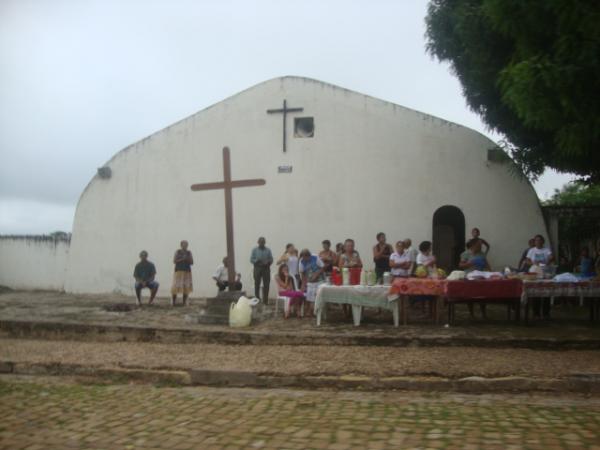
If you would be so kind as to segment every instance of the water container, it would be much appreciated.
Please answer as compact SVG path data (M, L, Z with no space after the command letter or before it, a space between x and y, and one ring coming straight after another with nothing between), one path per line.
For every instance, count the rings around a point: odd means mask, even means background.
M362 286L366 286L368 283L367 277L367 273L365 270L361 270L360 279L360 283Z
M332 271L331 277L331 281L333 285L337 285L338 286L342 284L342 276L339 270L339 268L335 267L334 267Z
M358 285L360 284L361 274L361 268L350 268L349 271L349 284L352 285Z
M243 296L238 299L237 304L232 302L230 308L229 319L229 323L231 327L245 327L249 326L251 322L252 312L252 306L257 303L250 300L244 296Z
M390 285L392 281L392 277L390 272L384 272L383 277L383 284L386 285Z

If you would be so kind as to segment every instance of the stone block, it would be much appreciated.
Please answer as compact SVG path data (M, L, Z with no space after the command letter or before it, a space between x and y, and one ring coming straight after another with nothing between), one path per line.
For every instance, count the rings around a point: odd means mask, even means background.
M192 384L207 385L211 385L242 386L258 386L262 384L259 379L258 375L252 372L236 371L199 370L191 370L190 375Z
M0 361L0 373L12 373L14 370L14 363L9 361Z

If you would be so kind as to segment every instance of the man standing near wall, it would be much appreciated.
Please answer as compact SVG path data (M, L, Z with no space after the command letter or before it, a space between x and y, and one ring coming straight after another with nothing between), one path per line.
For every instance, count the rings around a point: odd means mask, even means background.
M260 237L258 240L258 246L252 250L250 261L254 265L255 296L259 297L261 281L262 279L263 291L262 301L266 304L268 303L268 297L270 282L270 267L273 262L271 250L265 246L266 242L265 237Z

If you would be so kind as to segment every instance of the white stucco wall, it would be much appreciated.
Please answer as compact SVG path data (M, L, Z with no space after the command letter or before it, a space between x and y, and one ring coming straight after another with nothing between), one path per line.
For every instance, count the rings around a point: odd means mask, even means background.
M194 254L195 297L215 294L211 276L225 252L223 191L191 192L190 184L222 180L222 146L231 147L233 179L265 178L266 186L236 189L233 196L237 263L246 289L253 292L249 254L259 235L264 235L276 258L288 241L317 252L322 239L330 239L333 243L353 237L367 267L372 267L371 250L377 231L385 231L390 242L410 236L414 244L432 237L432 215L442 205L455 205L464 212L467 232L476 225L493 247L489 257L493 267L516 263L530 235L546 232L536 194L529 183L510 174L506 165L488 162L487 151L494 143L473 130L418 112L317 81L294 77L283 77L265 82L223 101L126 148L107 163L113 174L109 180L94 177L80 198L74 224L70 259L65 287L67 291L99 293L117 291L132 294L132 273L139 251L146 248L157 267L161 295L167 295L173 269L172 256L181 239L187 239ZM304 107L304 112L291 114L288 119L288 152L282 153L282 115L265 113L267 109L281 107L284 98L290 107ZM316 135L312 138L293 137L293 117L314 116ZM279 165L293 165L292 174L278 174Z
M22 237L0 236L0 284L14 289L37 289L62 290L64 286L67 263L69 252L69 242L64 240L57 240L45 237Z

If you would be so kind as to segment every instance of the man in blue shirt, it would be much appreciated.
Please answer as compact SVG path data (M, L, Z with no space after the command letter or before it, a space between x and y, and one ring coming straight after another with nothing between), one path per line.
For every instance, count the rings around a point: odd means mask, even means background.
M266 242L265 237L260 237L258 240L258 246L252 250L250 261L254 265L255 296L259 297L261 281L262 279L263 291L262 299L266 305L268 302L268 297L270 282L270 267L273 262L271 250L265 246Z

